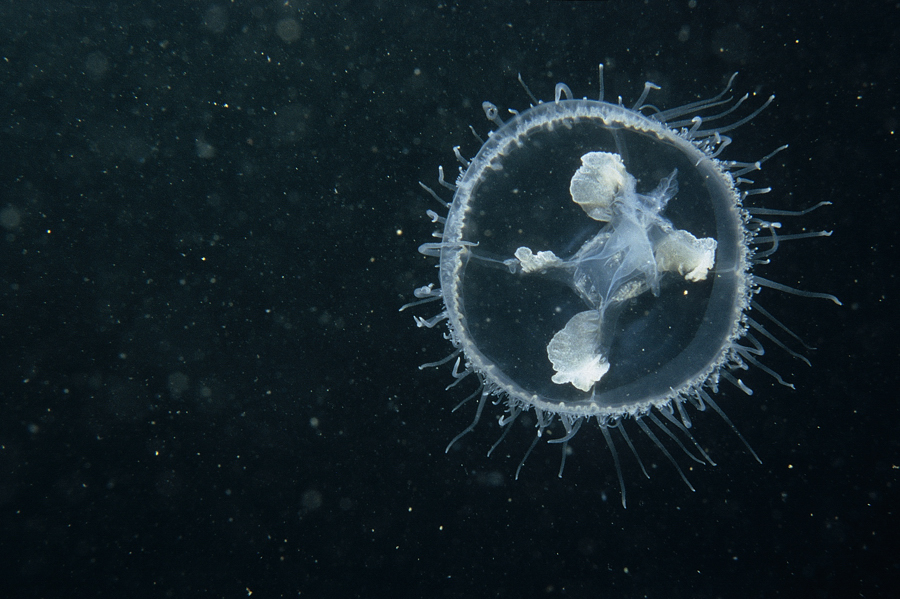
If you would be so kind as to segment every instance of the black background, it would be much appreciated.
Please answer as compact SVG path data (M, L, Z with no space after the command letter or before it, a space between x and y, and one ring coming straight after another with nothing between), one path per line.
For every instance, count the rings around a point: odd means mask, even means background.
M0 446L0 560L4 593L11 597L124 596L295 597L299 596L850 597L891 597L898 584L897 298L896 263L900 10L895 3L823 2L355 2L4 2L0 6ZM725 388L719 401L764 461L760 467L715 414L695 416L695 433L720 466L691 469L692 494L646 439L637 439L653 478L644 481L625 455L630 507L622 510L610 457L595 425L576 436L563 480L557 479L558 448L539 445L517 482L511 477L534 432L520 426L491 459L483 456L497 434L494 412L448 456L442 449L471 419L471 409L449 412L473 387L443 391L452 380L445 368L419 372L416 365L447 355L449 344L396 311L416 287L437 280L433 262L415 251L433 230L423 211L437 206L416 184L435 181L438 163L455 172L454 144L471 156L479 147L467 126L487 132L481 101L524 110L529 102L515 75L545 100L562 80L579 96L596 96L598 62L606 63L606 96L635 101L646 79L663 86L653 102L668 108L713 95L736 69L739 89L777 97L768 111L738 131L724 158L755 159L789 142L758 179L776 190L766 199L773 208L799 209L827 199L835 204L791 224L836 231L829 239L785 244L762 274L785 284L837 294L845 306L764 291L761 301L813 345L812 369L774 349L765 360L797 386L792 392L756 369L747 374L753 397Z

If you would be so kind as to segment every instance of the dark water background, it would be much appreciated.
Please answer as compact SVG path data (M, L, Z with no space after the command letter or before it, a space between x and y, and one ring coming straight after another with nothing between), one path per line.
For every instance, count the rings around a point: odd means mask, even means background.
M2 0L0 17L0 572L8 597L407 597L891 597L898 587L898 331L896 266L900 12L896 3L678 1L534 2L87 2ZM454 144L471 156L479 147L467 126L487 131L480 103L527 108L518 72L540 98L550 99L557 81L566 81L577 96L596 95L598 62L606 63L606 93L633 103L647 79L662 86L653 101L665 108L713 95L736 69L739 90L777 95L775 104L736 134L728 158L752 159L790 142L762 176L773 207L798 209L826 199L835 204L801 220L800 227L835 229L831 239L784 245L766 274L789 285L836 293L845 307L765 291L765 304L812 344L812 369L773 350L767 362L797 385L792 392L757 370L747 375L753 398L727 388L719 401L762 457L761 467L714 414L695 417L696 433L720 466L692 469L693 494L643 438L644 459L659 465L648 482L628 467L629 508L621 509L613 466L598 430L578 435L561 481L556 448L538 447L517 482L511 477L533 433L519 429L491 459L483 457L498 431L485 423L447 456L442 449L472 416L449 411L468 391L443 392L451 380L446 369L418 372L416 365L445 356L449 344L396 311L415 287L436 279L433 263L415 251L433 230L423 211L436 207L416 183L435 180L438 163L455 170Z

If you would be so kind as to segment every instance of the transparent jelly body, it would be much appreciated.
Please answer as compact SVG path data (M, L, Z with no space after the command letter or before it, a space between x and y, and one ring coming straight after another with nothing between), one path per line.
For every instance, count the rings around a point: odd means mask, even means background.
M708 155L661 124L619 106L582 100L541 104L495 131L460 179L444 231L441 255L441 286L456 343L461 346L469 362L496 390L504 392L517 404L554 413L605 418L645 412L701 385L726 362L732 343L742 333L741 315L748 301L747 244L741 207L730 177ZM607 364L603 373L579 384L566 383L551 359L552 343L577 315L595 311L585 322L597 324L596 352ZM573 180L589 153L605 153L619 158L634 188L620 191L607 216L598 216L573 200ZM690 280L675 266L666 270L645 264L661 239L673 231L711 244L715 249L710 271ZM527 263L521 248L554 257L544 266Z

